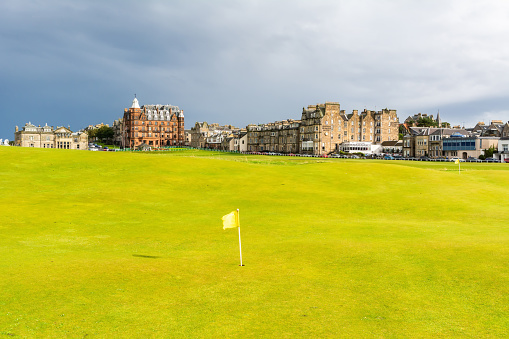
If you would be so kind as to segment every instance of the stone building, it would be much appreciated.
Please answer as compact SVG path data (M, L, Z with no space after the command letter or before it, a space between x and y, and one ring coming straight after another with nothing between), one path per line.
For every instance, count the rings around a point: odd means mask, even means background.
M252 124L247 126L247 151L256 152L296 153L299 151L299 133L300 121L290 119L283 121L279 121L271 123L259 125L254 125Z
M300 153L318 155L323 154L327 154L337 149L341 139L341 133L337 133L341 131L340 105L336 102L326 102L325 104L309 105L307 109L303 108L301 117L300 134Z
M247 132L244 130L240 130L242 131L235 132L224 138L221 144L221 149L226 151L235 152L245 152L247 149Z
M471 157L477 158L481 155L484 155L485 150L491 147L498 148L499 138L497 137L482 137L475 135L466 136L458 133L442 140L444 156L448 158L451 157L458 157L464 159Z
M340 145L345 142L368 142L374 145L379 145L384 141L398 141L399 125L396 110L385 109L379 112L366 110L360 113L356 110L347 115L344 110L340 110L340 104L336 102L327 102L324 104L310 105L302 110L301 120L289 120L259 125L247 125L248 135L248 151L263 152L296 153L315 155L327 154L341 150Z
M125 129L124 131L125 126L123 121L123 117L114 121L111 128L113 129L114 133L113 140L112 140L114 145L118 146L125 147L124 143L125 139Z
M474 128L472 129L472 133L480 136L487 137L503 137L503 133L504 129L507 124L505 124L500 120L492 120L489 125L487 125L483 122L478 122Z
M182 146L185 144L184 133L184 111L177 106L167 105L144 105L140 107L137 98L135 97L130 108L125 108L123 120L125 125L124 143L126 147L134 149L143 144L153 147L176 146Z
M448 156L443 147L443 140L451 137L452 136L461 136L465 137L470 135L470 133L463 129L438 128L428 127L410 127L408 132L403 139L403 157L422 157L424 156L434 158Z
M46 125L42 127L33 125L29 121L20 131L17 125L15 131L15 145L23 147L48 148L73 149L88 150L88 135L83 132L73 132L68 128L62 126L55 129L51 126Z
M230 125L226 125L222 126L216 123L209 124L206 122L196 122L194 127L191 128L190 135L190 146L196 148L202 148L219 149L221 148L221 144L225 138L229 136L233 133L238 133L241 129Z

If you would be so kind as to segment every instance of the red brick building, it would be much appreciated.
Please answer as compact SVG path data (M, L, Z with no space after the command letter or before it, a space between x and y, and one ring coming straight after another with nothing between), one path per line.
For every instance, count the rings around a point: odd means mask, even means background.
M135 97L131 107L124 110L124 133L125 147L134 149L143 144L153 147L176 146L185 145L184 126L184 112L176 106L168 105L144 105L140 107L137 98Z

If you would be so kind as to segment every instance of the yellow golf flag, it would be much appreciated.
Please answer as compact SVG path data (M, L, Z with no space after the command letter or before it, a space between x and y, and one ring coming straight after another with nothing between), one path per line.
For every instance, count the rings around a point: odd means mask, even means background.
M455 161L455 164L459 164L460 162L459 158L458 160L457 158Z
M236 210L222 217L223 223L223 229L240 227L239 217L238 210Z

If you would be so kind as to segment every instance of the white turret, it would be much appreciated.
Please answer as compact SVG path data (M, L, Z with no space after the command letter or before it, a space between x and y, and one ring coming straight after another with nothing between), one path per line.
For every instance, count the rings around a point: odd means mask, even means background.
M132 103L131 109L132 108L140 108L137 98L135 97Z

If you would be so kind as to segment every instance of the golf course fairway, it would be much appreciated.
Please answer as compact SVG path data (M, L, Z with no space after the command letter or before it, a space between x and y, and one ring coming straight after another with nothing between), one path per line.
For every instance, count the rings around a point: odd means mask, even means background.
M461 163L461 173L454 163L274 157L191 150L160 153L100 152L0 147L0 337L75 338L404 338L466 337L495 338L509 337L509 164ZM221 217L239 208L244 266L239 266L239 235L236 229L223 230Z

